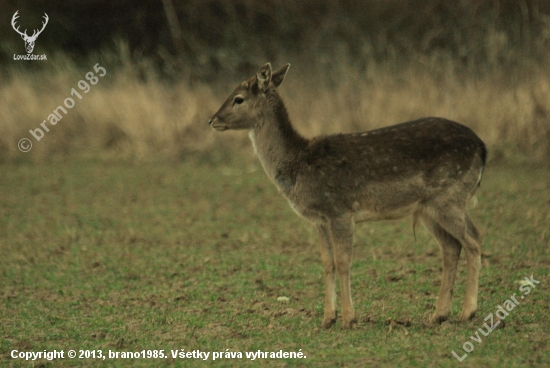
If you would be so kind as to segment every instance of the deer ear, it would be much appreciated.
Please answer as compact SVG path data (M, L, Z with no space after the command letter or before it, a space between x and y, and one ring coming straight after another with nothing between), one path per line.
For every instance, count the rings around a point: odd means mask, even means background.
M282 67L272 73L272 82L275 87L278 87L283 81L290 66L290 64L288 63Z
M272 68L270 63L266 63L260 70L256 75L257 80L257 84L259 88L262 92L266 91L271 80L272 76Z

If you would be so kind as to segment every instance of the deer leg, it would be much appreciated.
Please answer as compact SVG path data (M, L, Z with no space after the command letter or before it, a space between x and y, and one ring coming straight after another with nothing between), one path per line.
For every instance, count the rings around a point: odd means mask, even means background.
M352 259L353 237L353 230L354 226L352 218L348 217L331 219L331 230L334 247L334 255L336 270L338 273L341 288L342 310L342 328L347 329L351 328L353 323L356 322L355 314L351 294L350 271Z
M478 287L479 281L479 274L481 266L481 237L477 229L465 212L456 207L451 207L438 219L441 226L456 239L460 242L465 252L467 263L467 271L466 292L461 314L459 319L462 323L473 317L477 308Z
M442 268L442 275L438 301L435 312L430 319L430 323L440 323L448 319L450 314L454 285L456 277L458 264L462 247L461 243L432 219L422 217L421 220L425 226L436 239L440 247L443 259Z
M329 328L336 322L336 295L335 272L334 254L333 245L329 228L327 225L318 225L317 228L321 242L321 256L323 263L325 279L325 295L324 316L322 324L322 328Z
M477 308L477 303L479 279L479 274L481 266L481 237L477 229L466 214L467 231L463 243L466 255L468 271L467 272L467 277L465 298L459 320L465 322L473 317Z
M477 228L473 223L467 214L466 213L465 221L466 219L467 230L467 234L474 239L477 243L481 245L482 243L482 237Z

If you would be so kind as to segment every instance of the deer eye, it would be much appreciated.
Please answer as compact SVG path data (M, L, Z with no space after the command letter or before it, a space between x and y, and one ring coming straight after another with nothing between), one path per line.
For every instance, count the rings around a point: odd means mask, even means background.
M237 96L236 98L235 96L234 103L235 104L242 104L244 101L245 100L241 97Z

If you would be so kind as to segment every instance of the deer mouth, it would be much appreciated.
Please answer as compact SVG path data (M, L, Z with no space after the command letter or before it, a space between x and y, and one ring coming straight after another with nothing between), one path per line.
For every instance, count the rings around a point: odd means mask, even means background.
M223 125L219 124L221 125L214 125L213 123L212 128L213 128L218 131L224 131L228 129L227 126Z
M220 122L221 121L217 118L212 118L211 120L210 118L209 124L212 128L218 131L224 131L228 129L227 125Z

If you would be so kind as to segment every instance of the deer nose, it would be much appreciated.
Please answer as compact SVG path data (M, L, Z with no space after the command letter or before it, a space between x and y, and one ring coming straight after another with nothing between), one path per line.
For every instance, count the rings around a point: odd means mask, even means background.
M210 117L208 124L209 122L209 126L213 126L212 125L216 119L217 118L213 117L211 119Z

